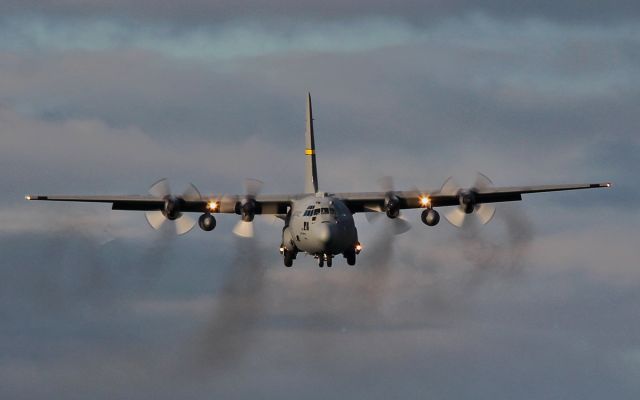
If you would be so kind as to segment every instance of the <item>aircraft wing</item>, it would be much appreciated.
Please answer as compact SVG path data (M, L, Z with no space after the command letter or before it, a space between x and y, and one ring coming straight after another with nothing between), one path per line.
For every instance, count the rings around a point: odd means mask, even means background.
M82 202L99 203L110 203L113 210L151 211L162 210L165 204L165 199L161 197L136 195L108 196L87 196L65 195L26 195L26 200L39 201ZM242 195L210 195L204 196L197 200L181 199L180 211L183 212L237 213L236 206L246 197ZM295 197L290 195L256 195L255 199L256 205L256 214L286 214L287 208Z
M335 197L342 199L352 212L377 212L384 211L384 206L391 192L399 200L398 209L405 209L450 206L459 205L458 192L452 193L445 193L441 190L427 191L412 190L412 191L374 192L348 193L336 193ZM461 189L465 191L472 192L475 197L474 203L476 204L518 201L522 200L522 194L562 191L611 187L611 183L593 183L587 184L547 185L512 187L490 187L479 189Z
M153 211L162 210L165 204L165 198L146 195L100 196L52 195L27 195L26 200L48 201L110 203L113 210ZM494 187L479 189L467 189L475 194L475 204L516 201L520 201L523 194L586 189L611 187L611 183L596 183L590 184L550 185L513 187ZM430 191L412 191L396 191L392 192L399 200L398 208L403 209L450 206L459 205L458 193L444 193L440 190ZM237 206L245 199L244 195L225 195L206 195L196 200L181 199L180 212L202 212L239 214ZM378 212L383 211L389 192L358 192L354 193L335 193L334 196L344 201L352 212ZM293 200L305 195L259 195L255 196L256 207L255 214L285 215Z

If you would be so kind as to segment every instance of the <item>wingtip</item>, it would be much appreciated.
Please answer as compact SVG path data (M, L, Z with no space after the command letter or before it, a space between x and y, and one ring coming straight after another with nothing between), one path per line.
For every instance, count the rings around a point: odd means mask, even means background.
M37 200L48 200L48 196L36 195L25 195L24 197L26 201Z

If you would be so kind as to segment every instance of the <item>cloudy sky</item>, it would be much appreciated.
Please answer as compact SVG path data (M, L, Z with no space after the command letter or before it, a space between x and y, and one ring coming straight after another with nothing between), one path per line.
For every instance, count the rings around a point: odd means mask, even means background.
M640 2L590 2L570 0L523 2L502 1L302 1L0 0L0 397L20 399L203 398L409 398L636 399L640 394L640 277L638 237L640 190ZM268 193L299 192L303 187L304 101L307 90L313 93L321 190L376 190L379 177L392 175L398 188L437 188L451 175L468 184L479 170L501 185L613 181L615 189L529 196L522 203L500 206L492 224L456 230L444 222L431 229L420 223L418 212L405 212L414 229L395 239L386 234L387 220L372 224L356 216L365 250L354 268L337 259L334 269L319 269L309 257L299 257L293 269L285 269L278 253L280 225L258 220L256 241L239 240L230 233L237 217L221 216L214 232L195 230L180 238L150 230L141 214L111 211L103 205L25 204L25 193L142 194L158 178L169 177L177 190L191 181L205 193L240 193L245 177L261 179Z

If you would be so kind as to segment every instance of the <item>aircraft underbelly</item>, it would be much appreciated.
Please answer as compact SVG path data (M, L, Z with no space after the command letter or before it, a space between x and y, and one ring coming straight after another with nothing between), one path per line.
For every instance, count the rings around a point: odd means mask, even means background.
M297 250L311 254L341 254L347 249L353 246L357 241L357 233L353 223L339 223L333 222L319 222L311 226L308 230L304 229L298 230L294 228L292 235Z
M325 254L340 254L353 245L354 241L352 231L346 224L327 223L319 225L311 233L308 240L304 242L302 250L312 254L322 253Z
M326 241L313 237L306 241L302 241L298 247L299 250L311 254L339 254L345 251L349 247L353 245L353 241L348 240L350 235L334 235L329 241Z

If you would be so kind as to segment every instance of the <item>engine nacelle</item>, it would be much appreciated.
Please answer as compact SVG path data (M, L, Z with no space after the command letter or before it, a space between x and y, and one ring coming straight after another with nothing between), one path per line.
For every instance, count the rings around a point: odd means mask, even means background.
M434 226L438 224L440 220L440 216L438 212L432 209L426 209L422 212L421 217L421 219L423 223L429 226Z
M463 191L458 195L458 199L460 207L466 214L470 214L474 211L476 203L476 197L474 192L470 191Z
M388 217L393 219L398 217L400 212L400 199L392 192L388 192L385 197L384 209Z
M182 199L171 196L166 196L163 207L162 212L165 217L170 220L175 220L181 216L180 208L182 201Z
M254 199L250 198L242 202L238 202L236 205L236 210L235 210L237 214L241 215L243 221L248 222L253 221L256 211L256 203Z
M206 213L199 217L198 223L200 228L205 231L212 231L216 226L216 221L215 217L210 214Z

